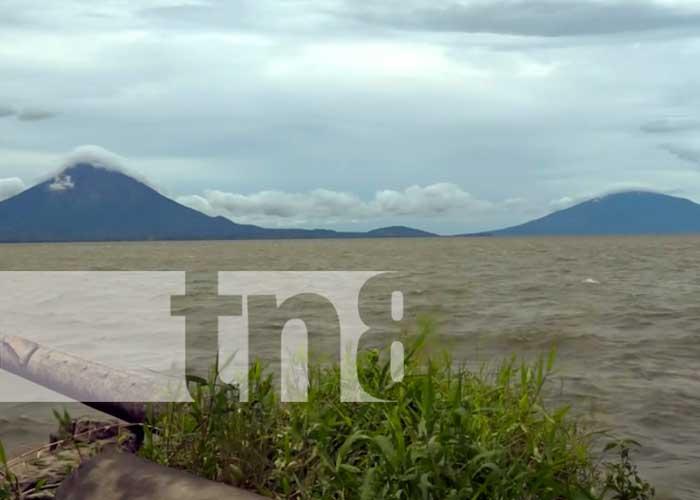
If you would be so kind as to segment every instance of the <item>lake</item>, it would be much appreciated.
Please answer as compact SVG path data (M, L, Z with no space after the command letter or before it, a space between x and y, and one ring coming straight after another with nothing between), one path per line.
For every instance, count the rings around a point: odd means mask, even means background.
M431 341L433 350L448 350L455 359L474 366L516 354L528 358L546 353L556 345L558 374L553 384L559 397L573 404L576 411L601 426L644 443L639 462L645 475L654 481L660 498L700 499L700 304L700 237L608 237L604 238L327 240L0 245L0 271L13 271L399 271L403 288L416 300L407 307L429 308L438 325L438 335ZM0 405L0 438L12 449L44 441L54 426L48 405L34 403ZM69 406L72 413L87 412L78 405ZM19 331L0 333L22 335Z

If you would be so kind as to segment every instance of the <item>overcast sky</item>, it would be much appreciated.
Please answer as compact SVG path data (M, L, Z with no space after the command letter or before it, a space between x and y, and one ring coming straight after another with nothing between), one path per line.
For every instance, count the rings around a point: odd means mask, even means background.
M242 222L281 226L363 229L401 223L444 233L484 230L515 224L597 194L631 188L654 189L700 200L700 0L461 0L386 0L382 1L302 0L187 1L181 0L44 1L0 0L0 199L8 197L55 169L69 151L83 144L96 144L121 156L130 169L146 177L163 192L197 208Z

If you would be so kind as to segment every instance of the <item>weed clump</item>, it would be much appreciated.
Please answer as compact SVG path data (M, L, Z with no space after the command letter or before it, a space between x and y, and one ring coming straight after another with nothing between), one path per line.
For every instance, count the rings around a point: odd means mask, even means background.
M359 357L358 374L364 386L392 403L340 403L340 368L332 367L309 369L308 403L280 403L270 376L256 362L249 374L249 402L240 403L238 387L219 382L216 377L190 380L194 403L170 405L147 425L141 455L168 466L185 469L204 477L258 492L273 498L317 499L617 499L624 500L653 498L653 488L640 478L630 458L631 441L616 441L597 453L604 434L590 431L564 407L549 410L542 391L553 370L554 354L533 364L519 364L512 358L493 370L471 371L454 368L451 363L419 362L417 354L431 327L425 323L407 356L403 381L393 381L389 365L376 350ZM614 462L605 458L616 451Z

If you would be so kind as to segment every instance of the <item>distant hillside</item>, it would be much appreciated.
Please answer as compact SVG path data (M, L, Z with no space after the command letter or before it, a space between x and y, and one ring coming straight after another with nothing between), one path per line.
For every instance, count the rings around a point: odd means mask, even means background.
M385 237L390 238L413 237L432 237L437 236L436 234L412 228L404 226L392 226L388 227L380 228L365 233L369 237Z
M427 236L431 234L408 228L386 228L367 233L338 232L329 230L273 229L235 223L225 217L212 217L180 204L164 196L145 184L126 174L85 163L79 163L69 167L56 176L0 203L0 242L186 240L301 238L351 238L401 236Z
M581 235L700 234L700 205L686 199L653 192L629 191L598 197L523 224L481 234L496 236Z

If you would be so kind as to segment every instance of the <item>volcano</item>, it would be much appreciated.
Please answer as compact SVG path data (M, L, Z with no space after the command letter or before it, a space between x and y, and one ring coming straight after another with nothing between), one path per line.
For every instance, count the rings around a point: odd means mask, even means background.
M594 198L526 223L486 233L482 235L501 236L632 235L655 235L700 234L700 205L687 199L654 192L640 191L625 191Z
M303 238L345 238L427 236L432 234L407 228L395 227L382 229L367 233L338 232L320 229L270 229L252 225L238 224L225 217L213 217L180 204L135 178L120 171L86 163L76 163L66 168L56 175L0 203L0 242L134 241L155 240L205 240Z

